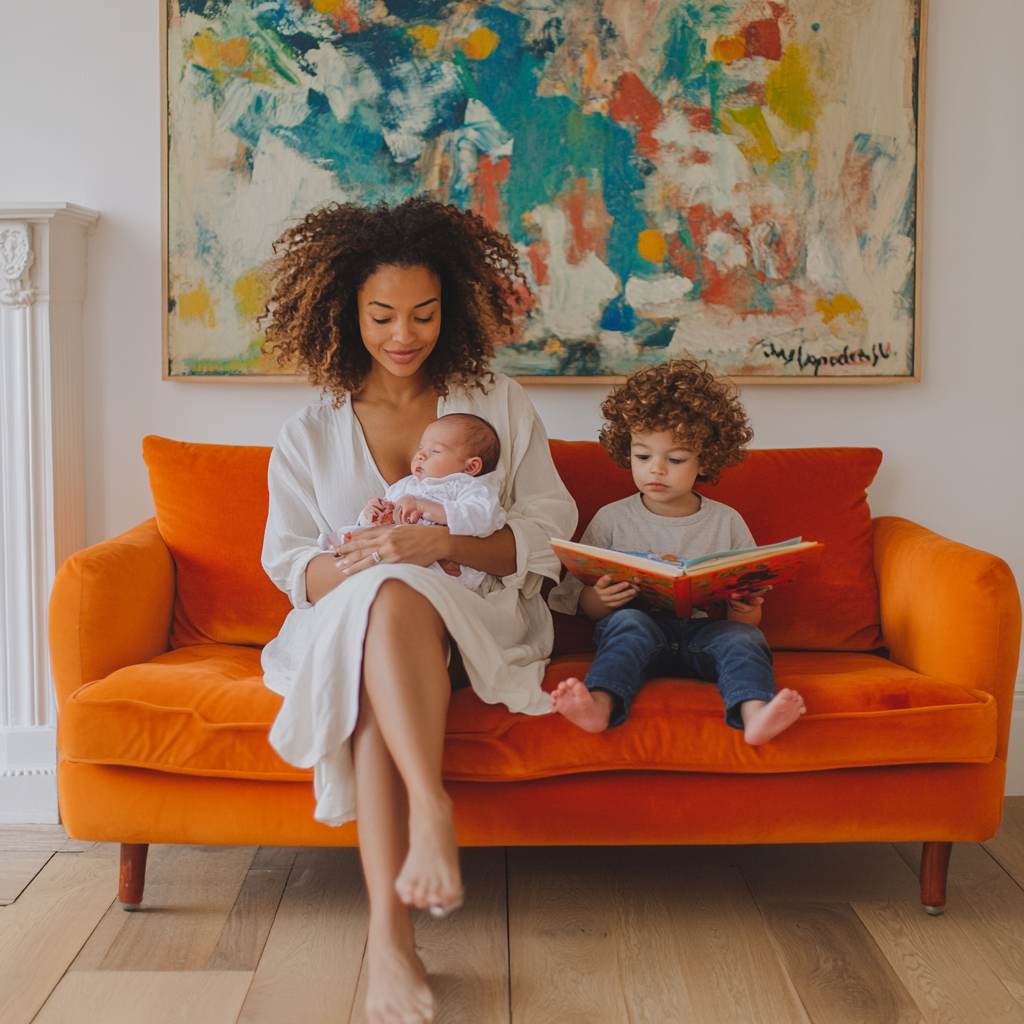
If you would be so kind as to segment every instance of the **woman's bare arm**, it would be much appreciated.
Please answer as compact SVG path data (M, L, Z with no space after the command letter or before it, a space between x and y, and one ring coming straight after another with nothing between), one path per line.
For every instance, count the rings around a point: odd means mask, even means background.
M339 569L337 560L333 555L325 553L316 556L308 563L305 571L306 591L307 600L315 605L321 598L334 589L347 578Z
M448 539L451 552L447 557L456 562L500 577L515 574L517 567L517 549L515 537L511 529L507 525L485 538L449 535Z

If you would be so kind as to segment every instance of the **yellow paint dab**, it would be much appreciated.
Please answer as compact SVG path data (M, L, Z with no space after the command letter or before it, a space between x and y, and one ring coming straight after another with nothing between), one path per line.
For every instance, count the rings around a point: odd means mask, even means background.
M196 289L183 293L178 299L178 311L181 319L196 319L205 320L207 326L212 328L216 326L214 310L215 302L211 297L204 281Z
M221 42L208 30L193 37L191 43L189 59L209 69L217 68L221 61Z
M799 131L809 130L813 127L817 106L817 99L810 82L811 63L808 48L794 44L786 46L782 61L766 76L766 95L769 109L781 119Z
M244 62L248 54L249 42L246 38L236 38L224 41L220 45L220 59L230 67L238 67Z
M323 14L329 14L342 5L343 0L312 0L312 5L317 12Z
M557 338L552 337L549 338L543 351L546 354L552 354L564 351L564 347Z
M843 293L838 293L829 300L821 299L817 300L815 307L822 316L823 325L829 325L839 316L845 316L849 324L854 327L861 328L866 327L866 319L863 313L863 309L859 302L850 296Z
M770 167L782 157L775 143L761 107L756 105L737 109L730 109L726 112L735 122L747 130L753 138L754 146L739 146L752 164L761 158Z
M638 234L637 250L644 259L653 263L661 263L665 258L667 251L667 243L662 232L652 229L647 229Z
M723 63L731 63L744 58L746 53L746 42L742 38L719 36L712 47L712 58Z
M437 27L425 24L409 27L406 32L414 38L425 51L433 48L437 45L439 34Z
M482 60L490 56L497 46L500 40L499 35L485 27L481 26L471 32L464 42L463 47L465 53L468 58L476 60Z
M269 281L263 272L257 268L248 272L237 279L232 289L239 317L244 320L253 320L264 311L270 292Z

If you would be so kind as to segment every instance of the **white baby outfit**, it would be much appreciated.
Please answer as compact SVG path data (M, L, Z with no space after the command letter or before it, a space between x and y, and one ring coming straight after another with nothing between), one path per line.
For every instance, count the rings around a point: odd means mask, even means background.
M456 473L440 478L418 479L414 474L401 479L387 489L383 499L393 504L406 495L439 503L444 507L449 531L454 535L488 537L506 524L506 514L500 503L498 489L488 476L476 477L463 473ZM470 566L449 564L459 575L435 561L427 567L452 578L467 588L483 594L501 585L498 578ZM319 535L320 546L327 551L344 542L344 536L353 527L344 527L331 533ZM374 525L372 520L361 514L356 526L365 527ZM419 519L418 525L437 525L426 519Z

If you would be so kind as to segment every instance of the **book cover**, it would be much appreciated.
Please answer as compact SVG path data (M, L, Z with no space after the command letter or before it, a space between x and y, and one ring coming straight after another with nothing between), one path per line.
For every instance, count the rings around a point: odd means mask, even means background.
M644 599L653 605L673 611L681 618L688 617L694 607L705 607L736 592L754 593L792 582L804 566L818 558L822 544L794 539L776 544L729 552L721 552L684 562L675 559L629 552L621 552L560 540L551 540L551 546L566 568L584 582L591 585L604 575L635 583Z

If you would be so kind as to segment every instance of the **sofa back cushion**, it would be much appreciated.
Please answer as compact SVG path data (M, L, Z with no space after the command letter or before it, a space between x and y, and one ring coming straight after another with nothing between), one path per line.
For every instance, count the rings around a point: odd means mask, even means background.
M820 564L795 582L766 596L761 627L772 647L778 649L854 651L870 650L881 646L879 600L873 565L872 524L865 493L880 465L882 453L874 448L755 449L742 464L725 471L716 485L697 484L697 491L736 509L744 518L758 544L774 543L797 535L824 543ZM576 501L580 512L577 541L599 507L636 492L630 471L617 468L598 443L551 441L552 453L559 472Z
M151 436L143 440L143 455L148 469L160 535L170 550L176 566L176 598L170 642L173 649L203 643L263 646L276 636L292 604L269 578L261 566L261 553L268 510L267 470L271 448L187 443Z
M817 570L767 596L762 626L771 645L778 649L862 651L881 645L877 587L873 567L872 534L866 491L882 459L878 449L824 448L755 451L739 466L724 472L717 486L698 485L698 491L738 509L760 545L800 535L826 544ZM260 559L268 505L267 471L271 448L186 443L150 436L143 443L159 530L176 563L176 596L171 648L203 643L261 646L276 636L291 604L263 572ZM577 540L599 507L635 492L630 472L617 468L597 442L550 442L556 467L580 508ZM582 621L583 648L590 626Z

